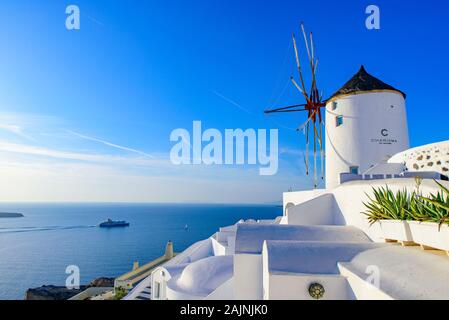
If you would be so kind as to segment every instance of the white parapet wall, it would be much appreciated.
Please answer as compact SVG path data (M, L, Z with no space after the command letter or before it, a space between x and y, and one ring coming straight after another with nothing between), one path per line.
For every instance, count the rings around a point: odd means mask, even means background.
M360 180L347 182L334 189L325 192L319 191L318 195L314 198L309 198L310 193L294 192L284 194L284 201L295 204L288 208L288 216L283 218L288 224L301 225L347 225L354 226L361 229L374 241L382 241L380 227L376 224L370 227L366 215L362 214L367 210L363 203L368 201L368 195L372 194L374 188L385 187L386 185L395 192L406 188L411 192L416 190L416 183L414 178L400 178L398 179ZM438 192L439 188L433 179L424 179L420 187L420 191L425 195ZM449 187L449 182L445 181L438 181L447 187Z
M262 252L263 268L264 299L274 300L283 299L306 300L313 299L309 291L310 285L314 283L321 285L324 291L322 298L332 300L342 299L346 300L355 298L345 277L341 276L337 266L339 261L350 261L361 252L383 247L385 244L344 242L290 241L266 241Z
M449 260L444 256L426 252L416 248L395 246L387 245L387 246L365 251L357 255L349 262L343 262L339 264L340 273L347 278L354 293L357 299L370 299L421 300L431 299L432 300L445 300L449 299L448 283L449 283L449 275L447 271L449 266Z
M285 225L260 225L242 224L238 226L236 240L236 252L234 256L234 295L237 300L260 300L264 298L263 281L263 268L262 253L264 241L268 240L301 241L315 241L338 242L348 242L371 243L370 239L361 231L356 228L348 226L307 226Z
M263 277L262 266L262 258L261 254L236 254L234 257L234 296L236 300L263 300L263 285L262 281Z
M394 300L393 298L376 286L374 279L370 281L371 273L374 271L373 266L365 268L364 273L357 274L351 270L351 263L341 262L343 263L338 263L339 270L341 275L345 277L355 298L358 300Z
M324 189L315 189L313 190L299 191L291 192L287 192L283 193L283 211L284 217L287 213L287 209L294 206L313 199L328 192Z
M214 255L217 256L226 255L227 247L222 243L218 241L213 237L209 238L211 239Z
M347 224L361 229L374 241L382 241L380 227L377 225L370 226L366 216L362 213L366 211L366 208L363 203L368 201L368 195L372 194L374 188L384 187L387 185L393 191L406 189L411 192L415 190L416 186L414 178L404 178L402 179L392 179L365 181L355 181L346 183L333 190L333 193L335 197L336 203ZM429 192L435 193L439 191L439 188L435 181L428 179L424 179L420 187L420 191L425 195L429 194ZM447 186L449 186L449 183L443 181L439 181Z
M334 197L332 193L325 193L312 199L291 207L287 209L287 223L290 225L331 225L344 224L344 222L337 213L336 210L337 210Z
M323 298L323 300L352 300L353 298L350 294L350 290L346 278L338 275L299 274L267 274L268 281L269 285L264 290L266 294L263 300L315 300L309 295L308 288L312 283L318 283L322 285L326 288L326 293Z
M233 300L235 299L234 294L234 278L232 277L227 281L220 286L214 291L205 298L204 300Z

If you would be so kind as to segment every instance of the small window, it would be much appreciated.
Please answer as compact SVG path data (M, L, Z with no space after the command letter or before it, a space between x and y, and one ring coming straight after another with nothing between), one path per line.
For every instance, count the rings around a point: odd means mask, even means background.
M333 102L332 103L332 111L335 111L337 108L337 102L335 101Z
M154 298L156 299L160 299L160 292L161 286L160 282L155 282L154 294Z
M343 116L337 116L336 119L336 127L338 127L342 125L343 123Z
M350 172L351 174L355 174L358 175L359 173L359 167L357 166L351 166L350 168Z

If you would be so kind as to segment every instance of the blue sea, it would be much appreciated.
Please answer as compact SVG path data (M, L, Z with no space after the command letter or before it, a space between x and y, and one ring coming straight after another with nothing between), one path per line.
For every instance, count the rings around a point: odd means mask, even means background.
M233 224L241 219L271 219L282 214L282 208L272 205L261 206L239 205L147 204L0 204L0 212L17 212L25 214L24 218L0 218L0 299L23 299L26 289L50 284L57 285L65 285L67 265L76 265L80 268L81 284L86 284L98 277L116 277L131 270L133 261L139 261L141 265L162 255L167 241L173 240L175 252L180 252L193 243L211 236L219 227ZM96 226L107 218L130 221L130 226L126 228L103 229Z

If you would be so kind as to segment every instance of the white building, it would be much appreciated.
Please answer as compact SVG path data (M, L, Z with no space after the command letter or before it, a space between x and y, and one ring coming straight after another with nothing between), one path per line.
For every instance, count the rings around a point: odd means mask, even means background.
M410 234L414 224L370 224L362 213L367 196L373 188L388 185L393 191L403 189L413 190L417 187L414 177L418 175L423 178L419 190L425 195L439 190L434 178L449 188L446 176L449 165L449 141L409 149L404 93L367 74L363 66L358 73L328 101L326 108L326 189L283 193L284 215L272 221L240 221L235 225L222 228L208 239L198 242L168 262L154 270L150 276L133 289L125 299L141 299L141 293L152 288L151 299L398 299L449 299L449 260L444 251L422 250L416 246L412 247L386 243L385 229L401 225ZM436 248L449 251L449 226L443 225L440 231L432 224L422 224L423 229L402 243L407 245L414 241L421 244L426 243L425 232L431 232L430 244Z

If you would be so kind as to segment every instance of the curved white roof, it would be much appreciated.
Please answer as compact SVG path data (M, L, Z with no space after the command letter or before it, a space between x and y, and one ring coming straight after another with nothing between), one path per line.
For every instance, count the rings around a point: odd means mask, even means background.
M233 273L233 256L214 256L202 259L190 264L185 267L180 276L175 278L169 282L169 287L173 290L196 296L207 296L222 284L232 277Z
M184 265L209 256L213 256L213 251L211 242L210 238L203 240L199 241L193 244L181 253L177 255L173 258L162 266L167 268L171 266Z
M235 249L235 253L261 254L263 243L266 240L318 241L335 242L350 242L367 243L371 241L364 232L357 228L350 226L311 226L289 225L266 225L240 224L237 228Z

